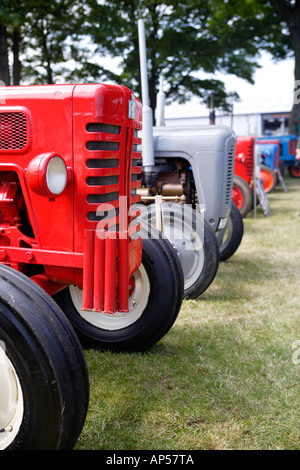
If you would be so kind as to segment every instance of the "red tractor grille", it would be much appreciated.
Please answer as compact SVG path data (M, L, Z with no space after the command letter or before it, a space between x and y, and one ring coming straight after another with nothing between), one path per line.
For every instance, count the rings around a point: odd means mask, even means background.
M113 215L118 215L119 197L119 181L120 171L119 152L120 148L121 130L120 126L98 123L90 123L86 125L86 130L89 135L86 144L86 149L91 152L90 157L86 160L87 174L86 182L88 186L87 203L88 210L87 215L88 220L92 222L98 222L105 219L107 223L106 228L110 230L118 230L118 225ZM97 213L97 209L100 204L109 204L115 208L115 213L109 214L109 211L103 211L103 214Z
M88 139L86 143L86 148L90 153L90 157L86 161L87 176L86 181L88 186L87 203L88 210L87 215L88 220L92 222L102 222L103 228L110 231L115 231L119 230L119 215L120 204L119 196L127 196L127 216L130 206L140 200L140 196L136 195L136 188L140 186L140 181L141 167L137 165L142 156L137 150L137 144L141 142L137 135L137 131L132 128L126 128L126 132L122 135L120 126L101 123L90 123L86 125L86 130L88 134ZM129 225L133 217L129 213L128 220ZM101 208L100 204L104 204L103 211L96 212Z
M247 147L246 160L246 171L247 175L251 180L253 179L254 163L254 146L251 141Z
M138 144L141 144L141 140L138 136L138 131L134 130L133 144L133 148L131 165L130 188L129 194L130 198L130 204L132 205L137 203L141 201L141 196L136 194L136 190L141 186L141 181L142 165L141 161L142 159L141 152L137 151ZM129 216L129 222L133 229L134 223L133 218L135 218L135 214Z
M86 150L85 168L86 182L86 215L90 225L89 229L85 230L85 260L83 284L84 288L83 309L93 309L113 313L117 308L121 311L128 311L128 284L131 271L129 255L130 248L135 242L130 240L138 232L139 226L134 220L138 214L130 212L131 205L139 201L140 197L135 194L136 188L140 186L139 176L142 168L136 164L142 155L136 151L138 145L141 141L137 136L133 127L122 127L108 124L96 123L87 123L86 128L87 138L85 146ZM99 231L97 236L95 229Z
M0 112L0 150L22 150L26 148L27 142L27 122L25 113L19 112Z

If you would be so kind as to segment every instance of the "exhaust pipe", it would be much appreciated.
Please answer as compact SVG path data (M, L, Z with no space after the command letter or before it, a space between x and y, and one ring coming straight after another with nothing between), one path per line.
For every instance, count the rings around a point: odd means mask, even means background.
M147 70L147 64L146 45L144 24L144 20L140 19L138 21L139 45L140 64L141 76L142 102L142 116L143 120L142 135L142 161L143 171L145 175L145 182L148 188L154 185L156 176L154 156L153 133L153 115L149 103L148 81Z
M165 94L163 90L163 76L160 76L160 84L159 91L157 95L157 105L156 122L156 126L161 127L159 126L164 126L164 119L165 99Z

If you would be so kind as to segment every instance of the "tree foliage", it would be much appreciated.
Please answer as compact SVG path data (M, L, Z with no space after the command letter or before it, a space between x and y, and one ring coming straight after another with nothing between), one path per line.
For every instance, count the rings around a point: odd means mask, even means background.
M227 108L227 98L223 83L215 79L215 71L233 74L253 83L253 74L258 66L258 58L262 50L268 51L278 60L293 54L289 31L285 18L275 5L279 3L296 3L300 0L290 2L283 0L243 0L193 0L182 2L155 0L107 0L102 2L95 0L87 0L90 10L89 28L87 32L98 46L97 53L121 56L120 80L125 82L135 91L140 93L137 24L138 18L144 18L146 25L150 104L155 108L159 77L163 75L166 85L166 94L169 101L185 102L195 95L208 104L211 91L214 91L216 107Z
M149 82L150 105L155 108L159 76L163 75L166 85L166 97L171 101L186 102L194 95L208 103L210 94L213 90L216 106L227 107L226 93L222 82L214 78L214 72L219 71L233 73L251 82L253 73L257 65L256 58L258 50L249 42L240 40L242 32L228 26L224 27L225 9L220 16L218 5L222 6L224 2L208 0L183 2L156 0L119 0L100 2L96 0L87 0L91 9L89 18L98 18L98 21L91 21L87 33L91 35L95 43L99 44L98 53L117 55L122 58L121 65L120 80L128 83L131 88L140 94L139 71L138 38L137 21L141 18L145 19ZM210 75L209 79L203 72Z
M295 60L294 79L295 77L295 89L299 88L297 84L300 80L300 0L294 0L290 1L286 0L269 0L269 3L277 13L283 25L282 36L284 36L286 43L287 54L291 51ZM300 120L300 104L295 99L294 101L289 121L289 132L297 135L297 127Z
M111 81L126 85L141 96L137 21L141 18L145 19L148 66L150 105L155 109L160 74L164 77L167 101L187 102L194 95L208 104L212 91L216 106L226 109L228 96L223 83L214 77L217 71L236 75L252 83L260 51L267 50L278 60L294 54L296 59L295 78L300 80L300 0L197 0L178 1L164 0L82 0L80 4L71 0L0 0L0 79L7 84L24 82L37 83L52 83L60 81ZM118 70L111 68L111 57L119 58Z
M218 17L224 15L224 25L235 22L238 30L243 23L245 34L242 39L250 42L259 52L260 49L267 51L273 56L274 60L280 60L292 56L295 60L295 81L300 80L300 0L247 0L243 2L236 0L221 1L218 7ZM294 103L291 112L289 124L289 133L297 133L297 121L300 116L300 104ZM247 27L250 32L247 34Z
M42 0L1 0L0 9L0 39L5 38L6 43L2 42L0 46L0 61L7 66L7 71L3 66L2 70L4 82L9 85L10 83L19 84L22 79L32 83L53 83L64 71L64 64L73 57L70 51L72 47L72 42L78 35L82 18L80 7L75 5L73 0L53 0L49 3ZM13 64L8 61L9 53L13 53Z

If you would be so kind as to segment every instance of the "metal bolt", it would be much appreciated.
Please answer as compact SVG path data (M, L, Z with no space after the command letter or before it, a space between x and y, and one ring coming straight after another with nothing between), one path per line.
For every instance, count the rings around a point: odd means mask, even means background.
M13 431L13 427L10 425L4 428L0 429L0 433L7 432L11 432Z
M29 251L25 253L25 258L28 262L29 261L33 260L34 256L35 255L31 252Z

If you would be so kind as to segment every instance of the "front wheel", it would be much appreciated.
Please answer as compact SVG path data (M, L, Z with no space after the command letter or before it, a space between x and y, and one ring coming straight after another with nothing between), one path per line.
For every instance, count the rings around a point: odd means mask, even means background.
M300 166L296 165L292 165L294 166L289 166L288 168L290 176L294 178L300 178Z
M160 340L168 331L175 321L181 306L183 295L183 279L181 267L176 254L168 240L162 239L160 233L156 231L157 239L143 239L143 251L142 262L131 278L130 285L129 312L117 312L113 314L91 311L82 311L82 291L76 286L70 286L54 297L71 322L83 344L90 347L130 352L146 350Z
M269 193L270 192L276 187L277 181L277 177L275 172L269 167L265 165L261 165L260 170L260 177L262 180L263 186L265 193Z
M233 181L232 199L238 208L242 216L243 217L247 217L246 216L252 208L253 200L253 196L252 191L248 183L240 177L235 175Z
M88 374L82 348L70 324L54 301L38 286L32 281L13 269L0 265L0 450L47 450L72 449L82 429L88 408L89 390Z
M220 261L224 261L231 257L235 253L239 246L241 242L243 235L243 220L241 215L236 205L232 201L231 211L225 228L216 234L217 239L219 244L220 257Z

